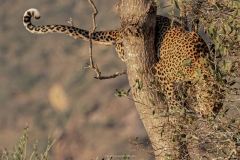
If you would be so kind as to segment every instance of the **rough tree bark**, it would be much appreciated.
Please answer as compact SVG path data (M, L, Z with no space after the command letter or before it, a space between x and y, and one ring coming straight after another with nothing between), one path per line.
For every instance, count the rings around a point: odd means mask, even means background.
M128 74L128 78L130 86L134 86L136 83L137 78L138 80L143 82L143 89L132 89L133 98L136 102L135 104L149 137L153 148L156 159L163 159L167 158L178 159L178 158L182 151L180 144L179 144L170 140L173 136L172 133L166 133L168 129L165 127L171 127L175 128L177 126L169 126L169 117L163 116L164 112L164 107L161 95L149 87L150 84L154 78L154 74L153 65L157 62L157 58L155 52L154 42L155 36L156 14L156 8L155 4L153 0L120 0L118 5L118 9L120 17L121 22L121 26L123 33L123 41L125 48L125 55L126 63ZM155 115L153 115L153 110L155 110ZM155 116L158 115L158 118Z

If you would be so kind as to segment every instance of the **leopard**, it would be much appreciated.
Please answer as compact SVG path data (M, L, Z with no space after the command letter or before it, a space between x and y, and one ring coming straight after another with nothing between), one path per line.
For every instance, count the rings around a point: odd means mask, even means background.
M220 96L218 87L214 83L214 77L210 70L213 65L209 58L210 52L208 46L198 33L188 30L180 25L182 24L169 18L164 16L158 15L156 17L156 24L155 45L158 61L154 66L154 76L158 84L159 91L163 94L165 103L169 110L173 110L176 108L181 108L184 106L189 110L199 113L204 116L212 113L216 114L222 107L222 103L216 101ZM89 41L89 31L78 28L72 25L50 25L36 26L32 24L31 19L33 16L36 20L40 18L40 13L37 9L33 8L26 11L23 16L23 23L25 27L29 32L37 34L56 33L62 33L70 36L76 39L81 39ZM92 32L92 42L109 46L114 45L117 53L121 60L125 62L124 45L121 41L124 38L121 29L117 30L101 31Z

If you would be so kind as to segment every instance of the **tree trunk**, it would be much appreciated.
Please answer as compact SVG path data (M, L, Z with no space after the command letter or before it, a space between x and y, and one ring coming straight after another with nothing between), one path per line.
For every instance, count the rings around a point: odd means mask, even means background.
M173 129L176 129L177 125L173 118L166 117L160 115L164 115L165 109L160 93L159 93L150 87L151 82L153 82L154 78L154 72L153 68L154 64L158 61L155 51L154 41L155 39L156 11L156 7L153 0L120 0L118 5L118 9L121 21L121 26L123 33L123 41L125 49L125 56L127 69L130 86L134 86L136 83L136 87L132 87L131 93L132 92L136 107L150 139L154 152L156 159L166 159L164 158L178 159L182 151L180 144L173 140ZM172 121L171 125L169 125L169 121Z

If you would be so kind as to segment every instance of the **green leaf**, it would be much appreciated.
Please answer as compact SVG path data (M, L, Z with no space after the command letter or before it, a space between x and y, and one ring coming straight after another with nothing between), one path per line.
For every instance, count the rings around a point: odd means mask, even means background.
M161 117L157 116L153 118L158 119Z
M213 92L212 88L210 88L209 87L208 92L212 94Z
M155 110L153 110L152 113L152 115L155 115Z
M171 74L169 72L167 76L169 77L167 78L171 78Z
M193 85L194 85L198 83L200 81L198 80L200 79L196 78L192 81Z
M140 89L141 90L143 86L143 82L141 80L139 83L138 89Z
M122 89L121 92L121 94L126 94L126 91Z
M183 99L184 97L183 93L181 92L178 93L180 98Z
M233 14L235 16L239 15L238 14L238 9L236 9Z
M216 11L219 11L219 7L217 2L214 6L213 6Z
M203 75L202 74L200 69L198 68L196 71L198 75L199 76Z
M182 64L182 66L187 66L191 64L192 60L190 59L186 59L188 60L184 60Z
M149 99L153 106L155 106L156 105L152 97L150 95Z
M224 34L226 34L226 30L224 26L220 27L222 28Z
M131 88L129 88L127 92L129 94L131 90Z
M229 25L235 20L231 17L227 20L227 24L229 24Z
M238 35L237 36L237 41L240 41L240 34Z
M181 138L181 141L185 142L186 140L187 142L187 138Z
M230 88L226 88L228 89L226 90L228 94L231 94L231 89Z
M185 109L183 108L180 113L181 116L185 114Z
M218 49L219 49L220 44L217 40L213 40L213 42L215 46L216 51Z
M210 65L209 67L209 73L212 75L214 75L214 71Z
M232 85L236 84L236 81L233 81L229 83L230 86L234 86Z
M213 120L208 121L211 123L209 124L215 124L215 121Z
M213 28L211 26L210 29L209 27L207 31L211 36L212 38L213 36L213 29L212 31Z
M128 158L126 154L124 154L123 159L127 159Z
M212 23L208 30L208 32L211 36L211 37L215 38L217 35L217 30L215 24L216 23Z
M156 5L159 9L160 7L160 2L158 1L156 1Z
M162 131L160 132L161 138L164 132L164 129L162 129Z
M126 96L130 95L123 89L120 90L116 89L117 93L116 95L115 93L116 96L121 97L124 95L128 95Z
M201 58L199 59L201 64L206 64L207 63L205 59L203 58Z
M184 76L186 75L182 72L184 71L179 70L178 72L180 75Z
M149 98L150 101L153 101L153 99L151 95Z
M117 94L115 94L115 96L122 97L121 92L122 91L120 91L117 89L116 88Z
M137 88L140 90L141 90L143 86L143 82L138 79L136 79L136 82L138 86Z
M224 61L223 64L222 69L225 71L230 71L230 70L232 66L232 62L230 61Z
M196 144L198 144L200 142L197 140L192 141Z
M179 5L177 1L178 0L174 0L174 3L177 9L180 9Z
M225 110L224 113L225 115L229 110L229 108Z
M235 119L231 119L231 123L235 123L237 121Z
M117 89L115 89L118 94L122 93Z
M224 76L218 68L217 71L217 75L216 73L217 79L217 81L222 81L223 76Z

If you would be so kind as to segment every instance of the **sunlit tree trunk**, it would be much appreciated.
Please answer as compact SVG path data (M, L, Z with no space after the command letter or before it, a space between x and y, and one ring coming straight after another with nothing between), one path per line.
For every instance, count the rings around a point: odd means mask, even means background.
M154 78L154 72L153 67L157 60L154 44L155 36L156 14L156 8L155 4L153 0L120 0L118 5L118 9L121 21L121 27L123 31L123 41L125 48L125 55L126 63L128 74L128 79L131 86L137 85L132 88L132 92L136 107L150 139L154 152L156 159L163 159L168 157L174 159L178 159L179 155L183 152L181 147L176 141L172 141L173 136L171 132L165 132L169 131L178 126L169 125L165 125L174 119L167 117L161 117L165 110L162 99L161 95L157 92L151 89L150 85Z

